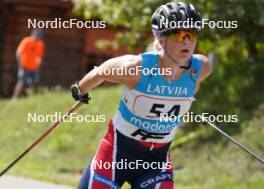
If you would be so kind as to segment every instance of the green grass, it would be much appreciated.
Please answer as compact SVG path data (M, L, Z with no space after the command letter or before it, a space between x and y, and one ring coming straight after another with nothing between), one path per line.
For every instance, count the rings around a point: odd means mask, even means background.
M89 123L85 122L79 123L75 121L71 123L63 123L57 128L29 154L25 157L14 167L10 170L9 174L26 176L38 179L41 179L64 184L76 185L79 179L81 172L87 161L91 159L96 150L100 140L106 131L109 119L114 115L114 111L117 107L120 93L120 88L113 88L98 89L92 92L91 97L93 97L88 106L83 105L77 113L82 114L106 115L106 122L100 123ZM1 101L0 120L0 131L1 135L0 140L0 169L3 169L7 164L21 153L53 123L36 123L27 121L28 113L47 114L52 114L55 112L59 112L63 113L75 103L72 99L69 93L59 91L43 94L41 94L21 99L15 102L9 101Z
M102 123L79 123L75 122L69 123L63 123L60 127L53 131L50 135L8 172L8 174L22 176L69 185L76 186L79 180L81 172L85 165L93 156L101 139L106 131L109 119L113 116L118 105L121 92L120 87L109 87L94 90L91 95L92 99L89 105L81 107L78 113L83 115L87 114L102 114L106 115L106 121ZM199 189L264 189L264 168L261 164L237 147L223 138L214 140L212 133L212 129L208 127L202 127L199 131L198 137L188 137L192 139L187 141L183 137L183 131L180 129L175 139L180 141L176 147L170 152L175 166L184 166L183 170L175 173L175 188L186 189L192 188ZM0 171L22 152L38 137L53 123L28 123L27 119L28 113L47 114L52 114L55 112L65 112L74 103L69 93L62 91L51 91L25 98L20 99L16 102L4 100L0 101L1 108L0 111ZM260 112L255 118L242 124L242 132L233 136L259 154L264 158L264 144L263 140L264 132L264 113Z

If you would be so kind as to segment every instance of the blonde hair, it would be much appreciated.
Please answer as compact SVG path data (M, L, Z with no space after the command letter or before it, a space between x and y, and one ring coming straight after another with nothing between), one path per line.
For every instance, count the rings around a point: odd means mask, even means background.
M155 37L153 42L147 46L147 51L155 51L159 53L160 54L162 54L164 50L159 41L156 37Z

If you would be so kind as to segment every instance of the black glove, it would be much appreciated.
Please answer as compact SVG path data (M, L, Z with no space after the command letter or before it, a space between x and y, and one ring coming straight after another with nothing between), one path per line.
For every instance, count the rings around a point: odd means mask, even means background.
M76 101L80 101L84 103L88 104L88 101L92 98L90 98L88 93L82 94L80 90L78 82L77 82L73 84L70 89L72 94L72 96Z

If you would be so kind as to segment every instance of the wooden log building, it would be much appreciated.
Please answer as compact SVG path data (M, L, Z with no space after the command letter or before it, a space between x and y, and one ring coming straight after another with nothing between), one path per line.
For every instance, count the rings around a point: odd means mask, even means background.
M45 55L41 69L41 76L40 85L45 86L52 87L57 85L68 88L73 82L79 79L95 65L102 63L106 59L123 54L128 53L127 48L121 48L116 51L110 48L103 50L97 49L94 42L99 39L112 39L115 34L116 30L107 26L103 29L80 29L76 28L68 29L54 29L52 28L44 29ZM17 64L15 56L16 48L23 37L30 35L31 29L27 29L27 20L30 18L35 18L41 20L52 20L55 18L68 19L73 18L82 19L72 13L73 4L68 0L0 0L0 97L7 97L12 95L13 89L17 81Z

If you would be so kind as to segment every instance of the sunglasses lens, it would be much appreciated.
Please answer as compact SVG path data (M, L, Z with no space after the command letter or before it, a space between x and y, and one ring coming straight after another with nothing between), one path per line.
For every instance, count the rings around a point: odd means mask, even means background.
M181 40L182 42L182 38L180 34L181 33L176 33L169 35L169 37L168 38L172 40L180 42Z
M195 41L196 39L196 34L194 33L190 33L188 34L190 41Z
M180 42L182 42L184 40L185 36L188 36L189 40L193 42L194 41L196 40L196 32L188 31L179 31L175 32L169 35L168 38L175 41Z

